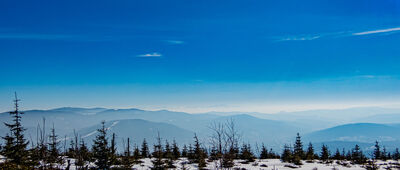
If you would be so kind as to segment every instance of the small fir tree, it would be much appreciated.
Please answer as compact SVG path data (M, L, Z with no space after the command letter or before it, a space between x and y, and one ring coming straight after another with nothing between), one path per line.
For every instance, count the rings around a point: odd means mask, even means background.
M102 127L97 130L98 132L94 141L93 148L93 156L96 161L95 164L97 165L98 169L109 169L110 167L110 149L108 145L107 133L107 129L105 126L105 121L102 121L101 126Z

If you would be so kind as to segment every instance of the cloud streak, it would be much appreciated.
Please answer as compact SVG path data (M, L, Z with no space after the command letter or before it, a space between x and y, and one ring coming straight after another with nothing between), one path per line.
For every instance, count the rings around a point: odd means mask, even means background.
M142 58L158 58L162 57L162 54L161 54L157 52L152 52L154 53L149 53L145 54L137 55L137 57Z
M184 44L185 42L184 41L176 40L166 40L164 41L170 44L176 44L176 45L180 44Z
M382 29L369 31L361 32L353 33L352 35L358 36L363 35L376 34L380 33L384 33L391 32L400 31L400 27L396 27L394 28Z
M320 35L311 35L307 36L298 36L286 37L279 40L280 41L306 41L313 40L317 39L321 37Z

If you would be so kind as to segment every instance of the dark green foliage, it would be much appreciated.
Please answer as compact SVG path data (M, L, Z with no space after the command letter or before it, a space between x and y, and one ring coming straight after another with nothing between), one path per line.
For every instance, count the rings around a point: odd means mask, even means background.
M59 149L58 147L59 143L57 139L57 136L55 132L54 124L53 123L53 128L51 130L51 135L49 136L50 140L49 147L49 155L47 161L50 163L61 163L62 161L62 160L59 156Z
M284 148L281 156L281 160L284 162L292 162L293 157L292 152L290 148L286 143L284 146Z
M400 153L398 148L396 148L396 149L392 156L393 160L399 160L400 158Z
M125 149L124 153L122 157L121 163L123 168L127 169L131 169L132 165L133 165L133 161L131 156L130 145L130 140L128 137L127 141L127 145Z
M246 163L253 162L255 161L255 157L251 150L251 148L250 144L243 144L242 149L241 147L240 157L239 155L240 159L246 160Z
M206 163L205 159L207 158L207 154L205 150L205 149L202 148L198 138L196 134L195 134L194 138L195 140L193 154L192 162L197 163L198 163L198 167L201 169L205 167L206 167Z
M115 133L113 133L112 136L111 140L110 153L110 165L115 165L119 164L119 163L116 156L117 152L115 137Z
M183 147L181 156L184 157L188 157L188 150L186 145L183 146Z
M10 132L4 137L3 138L6 142L1 153L3 155L8 158L6 160L12 164L23 165L28 165L29 163L28 157L29 155L26 149L28 143L24 137L24 133L25 129L22 125L21 122L21 116L23 113L18 110L19 105L18 104L19 100L20 101L17 97L16 92L15 94L15 98L14 102L15 106L15 110L8 113L13 117L13 123L4 123L7 128L9 128Z
M355 147L352 151L351 155L351 159L353 162L354 163L358 164L362 164L366 162L367 159L363 153L358 145L355 145Z
M342 156L339 150L340 149L336 149L336 151L332 158L336 160L342 160Z
M390 158L386 150L386 148L384 145L383 150L381 154L381 158L384 162L385 161Z
M316 158L314 148L311 142L310 142L307 149L305 157L307 158L305 159L310 161L315 159Z
M298 132L297 135L293 150L293 154L295 158L299 159L303 159L305 157L304 155L303 146L300 135L299 134Z
M141 157L139 148L138 148L136 145L133 153L133 157L136 162L139 161L139 160Z
M150 157L148 145L146 141L146 139L144 139L141 147L141 157L144 158L148 158Z
M107 129L105 127L105 123L106 122L102 121L102 127L96 131L98 131L98 134L93 142L94 142L92 150L93 150L93 157L96 161L95 163L98 167L98 169L109 169L110 167L110 149L108 145L107 133Z
M83 139L81 139L80 142L79 147L77 151L77 157L74 158L78 159L76 161L76 165L82 168L84 167L82 166L84 166L86 162L91 160L91 155L92 157L91 153L87 147Z
M373 155L374 153L374 159L379 160L377 159L381 159L381 152L380 147L378 141L376 141L374 152Z
M172 149L173 159L175 160L179 158L180 156L181 158L181 154L178 146L175 140L173 142Z
M154 159L155 160L152 160L153 165L152 169L158 170L166 168L165 167L163 160L163 149L161 141L161 138L159 134L158 133L157 142L158 143L154 144L154 147L152 155Z
M326 162L327 161L329 160L330 154L329 150L327 146L323 144L322 147L320 157L321 160Z
M263 145L265 144L262 144L261 152L259 158L262 159L268 159L269 157L268 149Z
M165 163L167 168L175 168L175 166L173 165L175 158L172 151L168 141L166 139L165 150L163 154L163 157L166 158Z

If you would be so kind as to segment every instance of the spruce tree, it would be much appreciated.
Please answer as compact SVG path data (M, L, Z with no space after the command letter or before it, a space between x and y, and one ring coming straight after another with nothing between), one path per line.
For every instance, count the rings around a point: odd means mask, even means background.
M117 156L116 153L117 155L116 140L115 141L116 136L114 132L112 135L111 141L110 152L110 165L114 165L118 164L117 160Z
M154 159L155 160L152 160L153 165L152 169L157 170L161 170L165 168L163 160L163 149L161 141L161 138L159 134L158 133L157 142L153 147L154 147L152 155Z
M386 152L386 148L384 145L383 150L381 154L381 159L384 161L386 161L388 158L389 157L387 151Z
M77 159L75 164L79 167L83 168L83 166L87 163L85 162L91 161L91 153L87 147L83 139L81 137L80 141L79 148L77 151Z
M183 147L181 156L184 157L188 157L188 150L186 145L186 143Z
M284 149L282 153L281 158L282 162L292 162L292 156L293 158L292 153L292 152L289 146L290 145L285 144L284 147Z
M49 136L50 140L49 147L49 153L48 162L53 163L61 163L62 160L59 157L59 149L58 147L59 143L57 139L57 136L55 132L54 123L53 126L51 130L51 135Z
M341 154L339 150L340 149L336 149L336 151L333 157L333 159L337 160L341 160Z
M98 132L94 141L93 148L93 157L96 161L95 163L98 167L98 169L109 169L110 167L110 149L108 145L107 132L107 130L105 126L105 121L102 121L102 127L97 130Z
M141 157L144 158L148 158L150 157L148 145L146 141L146 139L144 139L142 144L141 147Z
M310 142L307 149L306 155L306 159L310 161L314 160L315 158L315 153L312 143Z
M327 146L323 144L322 147L321 151L320 158L322 161L328 161L330 156L330 154L329 150Z
M202 168L206 167L206 163L205 160L207 156L203 148L201 148L201 143L200 143L198 138L196 134L195 133L194 140L195 138L194 149L194 159L191 161L199 164L198 165L199 169L204 169Z
M265 144L262 144L261 152L259 158L262 159L268 159L269 157L268 149L263 145Z
M361 164L365 163L367 159L366 158L365 156L358 145L355 145L355 147L352 151L351 158L353 162L357 164Z
M399 160L400 158L400 153L398 148L396 148L394 152L392 157L394 161L395 160Z
M374 152L373 155L374 153L374 159L378 160L381 159L381 152L380 147L378 141L376 141Z
M121 161L123 168L127 169L131 169L133 163L132 163L133 161L132 160L130 148L130 140L128 137L127 141L127 145L125 149L124 154L122 158L122 161Z
M133 148L135 148L133 154L133 156L135 163L139 163L140 162L141 154L140 156L140 151L138 147L139 146L134 145L136 146Z
M15 110L8 113L13 117L13 123L4 123L7 128L9 128L9 134L7 134L3 138L6 142L4 148L3 146L2 154L6 157L9 162L14 164L21 165L26 165L29 163L28 158L28 153L26 149L27 146L29 142L25 140L24 133L26 129L22 127L21 120L21 115L24 113L19 111L19 100L16 93L15 92L15 97L14 104Z
M181 157L181 154L178 146L175 140L173 141L172 150L174 158L174 160L179 159L177 158Z
M251 150L251 148L250 144L243 144L241 150L240 155L240 159L245 160L246 160L246 163L253 162L255 161L255 157Z
M169 143L166 139L165 150L163 154L164 156L162 157L166 158L165 163L167 168L177 168L173 165L175 158L174 160L174 156L170 145L169 144Z
M294 153L293 153L295 157L298 157L299 159L303 159L304 157L303 145L299 133L297 133L296 142L295 140L294 149Z

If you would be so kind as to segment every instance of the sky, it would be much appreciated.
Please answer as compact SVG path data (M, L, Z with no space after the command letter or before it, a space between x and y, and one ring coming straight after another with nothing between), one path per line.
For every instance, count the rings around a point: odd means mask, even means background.
M369 106L400 107L400 2L396 0L287 0L283 1L261 0L167 0L131 0L109 1L102 0L74 1L20 1L6 0L0 2L0 111L11 110L14 91L22 98L22 109L45 109L68 106L75 107L139 108L153 110L164 109L194 113L213 111L234 111L271 113L283 111L294 111L316 109L337 109Z

